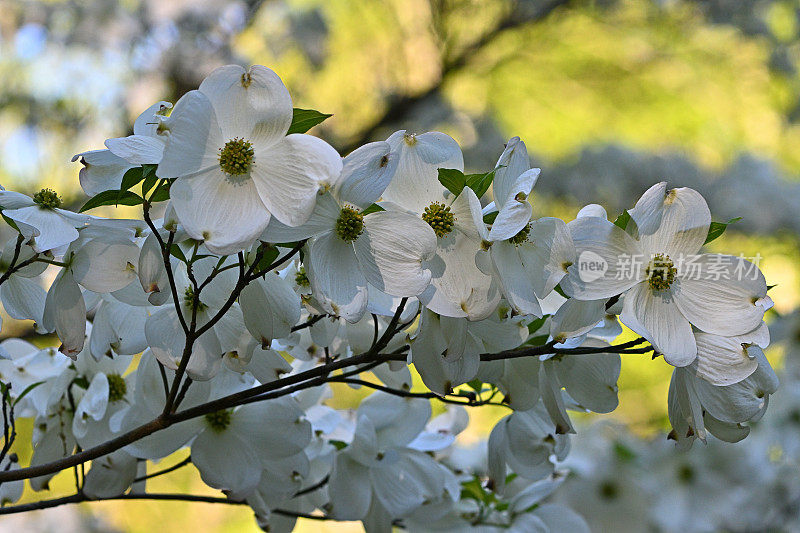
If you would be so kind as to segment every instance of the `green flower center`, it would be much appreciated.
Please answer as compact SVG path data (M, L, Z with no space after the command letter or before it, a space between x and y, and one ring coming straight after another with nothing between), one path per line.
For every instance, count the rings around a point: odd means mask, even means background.
M439 202L434 202L423 210L422 219L432 227L437 237L444 237L452 231L454 226L455 218L449 207Z
M349 207L343 207L340 212L340 215L336 222L336 233L344 242L351 242L357 239L362 232L364 227L363 220L363 215L353 208Z
M232 410L227 410L223 409L205 415L205 420L208 425L214 432L219 433L225 430L230 425L232 418Z
M111 374L107 376L109 388L109 402L116 402L122 400L127 392L127 386L123 377L118 374Z
M526 242L530 233L531 229L531 225L527 224L525 227L520 230L517 234L512 237L507 240L516 246L518 246Z
M224 147L220 149L219 158L219 163L222 170L226 173L232 176L237 176L242 175L250 171L254 158L254 151L252 147L252 143L241 138L237 137L227 142Z
M194 308L195 304L197 306L197 310L200 311L206 310L207 306L201 302L191 286L188 286L185 291L184 298L185 305L190 309Z
M310 281L307 275L305 268L301 266L298 270L295 276L295 281L299 287L310 287Z
M669 257L663 254L656 254L652 259L646 270L646 276L651 289L659 291L668 289L674 281L677 273L677 270Z
M62 204L62 200L54 190L47 188L45 188L34 194L33 199L35 203L46 209L52 209L59 208Z

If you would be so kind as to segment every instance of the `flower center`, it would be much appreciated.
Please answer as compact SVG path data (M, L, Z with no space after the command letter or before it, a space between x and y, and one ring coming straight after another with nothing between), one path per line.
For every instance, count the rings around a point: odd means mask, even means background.
M54 190L47 188L45 188L34 194L33 199L35 203L46 209L52 209L59 208L62 204L62 200Z
M677 273L677 270L669 257L663 254L656 254L652 259L646 270L646 274L649 285L654 290L658 291L668 289L674 281Z
M305 268L301 266L298 270L295 276L295 281L299 287L310 287L310 281L307 275Z
M227 410L223 409L205 415L206 422L214 432L219 433L225 430L230 425L232 417L232 410Z
M362 232L364 227L363 220L363 215L356 210L350 207L343 207L340 212L340 215L336 222L336 233L344 242L351 242L357 239Z
M252 143L241 138L237 137L229 141L220 149L219 158L219 163L222 170L226 173L233 176L238 176L249 172L254 159L254 151L252 147Z
M531 225L526 223L526 226L521 229L517 234L507 240L516 246L518 246L526 242L529 234L531 230Z
M422 219L432 227L437 237L444 237L452 231L454 226L455 218L449 207L439 202L434 202L423 210Z
M191 286L187 286L185 292L184 297L184 301L187 307L191 310L196 305L198 311L203 311L208 307L201 302Z
M116 402L123 399L127 391L127 386L123 377L118 374L109 374L107 377L109 388L109 402Z

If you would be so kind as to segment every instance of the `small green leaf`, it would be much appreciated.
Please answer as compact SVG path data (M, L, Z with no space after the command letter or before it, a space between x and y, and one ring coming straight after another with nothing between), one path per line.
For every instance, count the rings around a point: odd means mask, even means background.
M188 261L183 251L177 243L173 243L170 249L170 254L186 264L188 264Z
M347 447L347 443L343 441L339 440L328 440L329 444L333 445L337 450L341 450Z
M493 224L499 213L499 211L492 211L494 212L487 213L483 218L484 223L489 224Z
M301 133L305 133L313 127L321 123L333 115L331 114L325 114L315 110L307 109L293 108L293 118L287 134Z
M266 271L278 257L280 253L276 246L271 246L266 248L257 266L256 271L259 272Z
M30 392L37 387L46 381L39 381L32 384L25 388L21 394L15 399L12 405L15 406Z
M546 320L549 315L545 315L542 317L536 319L528 325L528 330L531 335L536 333L544 324Z
M83 212L97 207L109 205L126 205L130 206L143 204L143 199L138 195L129 191L120 192L119 190L108 190L100 193L91 198L80 208L79 212Z
M466 186L473 190L478 198L481 198L488 190L491 185L498 167L484 174L476 174L466 175Z
M128 190L140 182L144 179L144 174L143 167L133 167L126 171L123 177L120 188L121 193Z
M466 185L466 176L458 169L438 168L438 178L441 184L456 196L460 194Z
M483 386L483 382L478 379L474 379L466 383L468 386L478 393L481 393Z
M554 289L558 294L565 298L569 298L560 286L560 284L558 284Z
M373 213L383 211L385 211L385 209L377 204L372 204L363 211L361 213L362 217L363 216Z
M618 216L614 222L614 224L624 230L625 230L631 218L629 213L626 209Z
M629 461L636 458L635 452L621 442L615 442L613 446L614 451L616 456L620 459L624 461Z
M722 235L725 231L728 225L741 221L742 217L736 217L731 219L727 223L715 222L711 222L706 240L705 240L704 244L708 244Z
M170 196L170 188L172 181L167 179L162 179L159 183L150 198L150 202L159 202L169 200Z

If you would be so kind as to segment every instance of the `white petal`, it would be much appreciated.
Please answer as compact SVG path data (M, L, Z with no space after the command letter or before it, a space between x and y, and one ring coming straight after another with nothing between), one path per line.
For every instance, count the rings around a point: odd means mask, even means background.
M372 497L372 491L369 479L369 469L357 462L352 460L345 454L338 454L335 458L329 483L328 492L330 497L331 515L340 520L358 520L364 517L369 509Z
M552 318L550 325L550 334L553 339L565 340L569 338L578 337L592 330L605 317L605 300L577 300L571 298L562 305Z
M165 302L169 295L168 278L160 245L155 235L151 233L145 238L140 252L137 271L141 286L145 293L151 294L162 295L164 299L161 303Z
M285 397L277 400L273 400L248 404L241 407L235 412L229 430L236 431L253 447L260 459L275 459L292 456L300 452L308 446L312 436L311 425L308 421L303 419L304 413L295 399L291 397Z
M270 349L266 350L257 347L254 351L252 356L245 369L252 374L261 384L273 381L292 370L291 365L281 356L275 351Z
M666 182L661 182L648 189L633 208L629 211L631 218L635 223L642 249L648 254L664 253L672 257L682 254L696 254L706 239L711 221L711 215L705 200L697 191L689 188L679 188L666 191Z
M562 283L562 287L567 294L580 299L589 300L609 298L625 291L644 277L642 262L643 255L638 243L613 223L598 217L583 217L572 221L568 224L577 252L577 263L569 268L570 274Z
M367 302L367 282L360 268L352 245L343 241L334 233L328 233L313 240L310 249L311 268L310 275L312 286L330 300L331 311L336 315L341 316L351 322L359 320L365 311Z
M567 392L579 405L596 413L610 413L618 406L617 385L621 367L621 360L619 354L607 353L588 355L567 355L557 363L557 372L560 382L565 387ZM590 340L582 346L605 346L604 342L596 340Z
M560 434L571 433L575 433L565 407L561 390L562 384L560 383L557 371L557 363L551 360L548 360L542 363L542 367L539 373L539 388L542 396L542 400L552 421L556 427L556 433Z
M320 235L334 230L342 208L331 193L325 193L317 197L316 204L310 217L305 223L296 227L288 226L280 222L276 217L272 217L268 226L259 238L262 242L285 243L297 241Z
M501 241L493 244L490 250L492 259L505 295L516 311L522 314L541 316L542 311L535 293L534 285L531 278L536 275L535 271L528 270L523 263L519 252L520 248L508 242Z
M423 268L423 261L432 257L436 250L436 237L431 227L419 218L405 213L386 211L367 215L364 219L364 233L354 242L356 257L368 282L380 290L394 296L417 296L429 285L431 277L430 270Z
M433 201L441 197L444 188L438 180L438 168L447 168L463 170L463 158L460 147L456 141L444 133L432 132L416 135L411 135L402 130L391 135L387 140L392 150L398 154L398 166L393 179L384 192L383 199L394 203L411 212L420 213Z
M437 256L423 265L431 269L433 275L430 286L419 297L420 301L433 311L442 315L454 317L467 317L471 320L479 320L485 318L496 308L501 296L493 277L479 269L476 263L477 256L482 253L479 243L459 232L452 232L451 234L438 240Z
M107 139L105 142L106 147L114 154L122 158L132 165L153 164L158 164L162 158L165 144L163 139L155 137L138 135L132 135L127 137Z
M51 286L46 297L43 324L48 331L55 331L62 343L59 350L66 355L74 359L83 348L85 340L86 320L86 306L79 287L68 270L62 270Z
M138 116L134 122L133 129L134 135L147 136L151 137L156 136L158 127L158 118L164 116L165 112L173 107L171 102L165 101L159 101L150 106Z
M625 296L624 306L621 320L629 327L633 329L639 324L644 327L644 331L634 330L642 336L646 336L669 364L680 367L691 364L697 356L697 348L690 324L679 310L675 300L677 299L673 292L667 291L657 293L650 289L648 283L642 282L633 287Z
M539 298L545 298L563 278L567 273L567 266L577 262L577 252L567 225L560 218L545 217L532 222L527 242L519 246L519 254L526 269L533 282L534 290Z
M188 92L177 102L171 115L164 121L162 128L166 130L167 141L162 159L158 166L157 175L163 178L172 178L190 175L202 170L212 168L219 168L219 151L224 145L227 139L223 139L222 133L217 122L217 117L210 101L203 93L194 90Z
M304 224L310 217L314 209L317 192L322 182L331 183L338 177L342 167L342 162L337 152L329 145L320 139L309 135L293 134L266 148L256 149L254 165L251 174L262 201L273 215L284 224L292 227Z
M399 158L397 154L392 152L388 143L380 141L367 144L358 148L344 158L342 174L336 185L335 193L340 201L351 204L364 210L379 199L394 176L398 166Z
M71 263L72 271L76 281L87 289L94 292L103 293L112 292L123 288L130 284L137 276L135 268L139 261L139 248L130 241L98 239L93 239L80 247L75 254Z
M137 475L137 459L121 449L92 462L91 468L87 473L84 481L83 492L90 498L114 497L122 494L130 487Z
M46 293L39 283L35 280L12 275L0 287L0 295L5 311L12 317L21 320L29 319L33 320L39 325L42 321L45 304Z
M171 203L186 231L193 238L203 241L210 252L220 255L233 254L250 246L265 229L270 219L270 214L259 198L254 181L245 177L240 180L229 178L218 168L191 178L178 179L171 187Z
M392 517L398 517L409 513L421 505L425 498L420 492L420 486L415 480L393 464L387 464L386 466L370 469L370 476L375 496ZM382 461L388 461L390 454L388 454Z
M520 175L512 186L507 198L498 205L502 205L489 233L490 240L495 241L511 238L526 226L531 219L532 207L528 199L529 194L537 179L540 171L539 169L532 169Z
M590 533L591 530L583 517L570 508L559 504L546 503L534 510L533 514L543 522L550 532L563 531L568 531L574 533Z
M197 435L191 446L192 462L197 468L204 482L210 486L222 490L229 491L239 498L246 496L254 491L260 480L261 474L261 468L253 466L259 464L259 459L252 447L235 432L226 429L218 433L209 428Z
M525 144L517 137L513 137L508 142L496 165L497 169L493 181L493 195L498 208L502 207L504 202L511 196L510 193L516 182L518 177L530 169L530 162Z
M260 278L246 286L239 297L245 325L256 340L264 347L268 347L273 339L283 338L288 336L291 332L291 328L300 321L300 298L286 281L275 273L267 273L264 278Z
M577 213L576 218L579 218L587 216L591 216L598 217L606 219L608 218L605 208L598 204L589 204L585 206Z
M34 241L32 245L33 249L40 253L67 245L78 238L78 232L73 224L68 221L55 210L43 209L39 205L17 209L5 209L2 214L15 221L22 223L34 229L31 233L21 227L24 236L29 239L33 237Z
M107 190L119 189L125 172L134 166L127 161L115 155L109 150L94 150L77 154L72 158L73 162L79 159L83 166L79 173L80 184L86 195L93 196Z
M286 134L292 121L293 112L291 98L287 89L275 72L264 66L254 65L247 71L239 65L228 65L215 69L201 84L199 90L209 98L219 119L225 140L241 137L267 144L273 144Z
M739 339L710 334L698 331L695 335L698 350L695 370L697 375L717 386L729 385L741 381L753 373L758 367L758 360L749 356L747 349Z
M767 298L767 286L763 275L756 266L742 258L716 254L702 254L679 270L675 302L680 310L692 324L706 332L728 336L739 335L752 331L761 324L765 310L771 307L771 301L765 305Z

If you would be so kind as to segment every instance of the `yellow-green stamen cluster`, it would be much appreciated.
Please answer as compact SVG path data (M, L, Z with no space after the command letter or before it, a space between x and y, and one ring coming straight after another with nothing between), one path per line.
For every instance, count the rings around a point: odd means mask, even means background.
M206 422L213 431L219 433L225 430L230 425L232 418L232 410L223 409L205 415Z
M254 158L254 150L251 142L245 140L237 137L227 142L224 147L220 149L219 158L219 163L222 170L226 173L233 176L238 176L249 172Z
M531 225L526 223L526 226L520 230L517 234L507 240L512 244L518 246L526 242L530 233L531 229Z
M109 388L109 402L116 402L123 399L127 391L127 386L123 377L118 374L109 374L107 377Z
M34 202L43 208L48 209L52 209L59 208L62 204L62 200L54 190L47 188L45 188L34 194L33 198Z
M336 233L344 242L351 242L358 238L363 231L364 226L363 221L363 215L353 208L349 207L343 207L340 212L340 215L336 222Z
M185 289L184 299L185 305L191 310L196 304L198 312L204 310L207 306L201 302L191 286L190 286Z
M656 254L652 259L646 270L646 275L650 288L657 291L668 289L674 281L677 273L677 270L669 257L663 254Z
M449 207L439 202L434 202L423 210L422 219L432 227L437 237L444 237L452 231L454 226L455 218Z
M301 266L295 275L295 281L298 286L303 287L310 287L310 281L307 275L305 268Z

